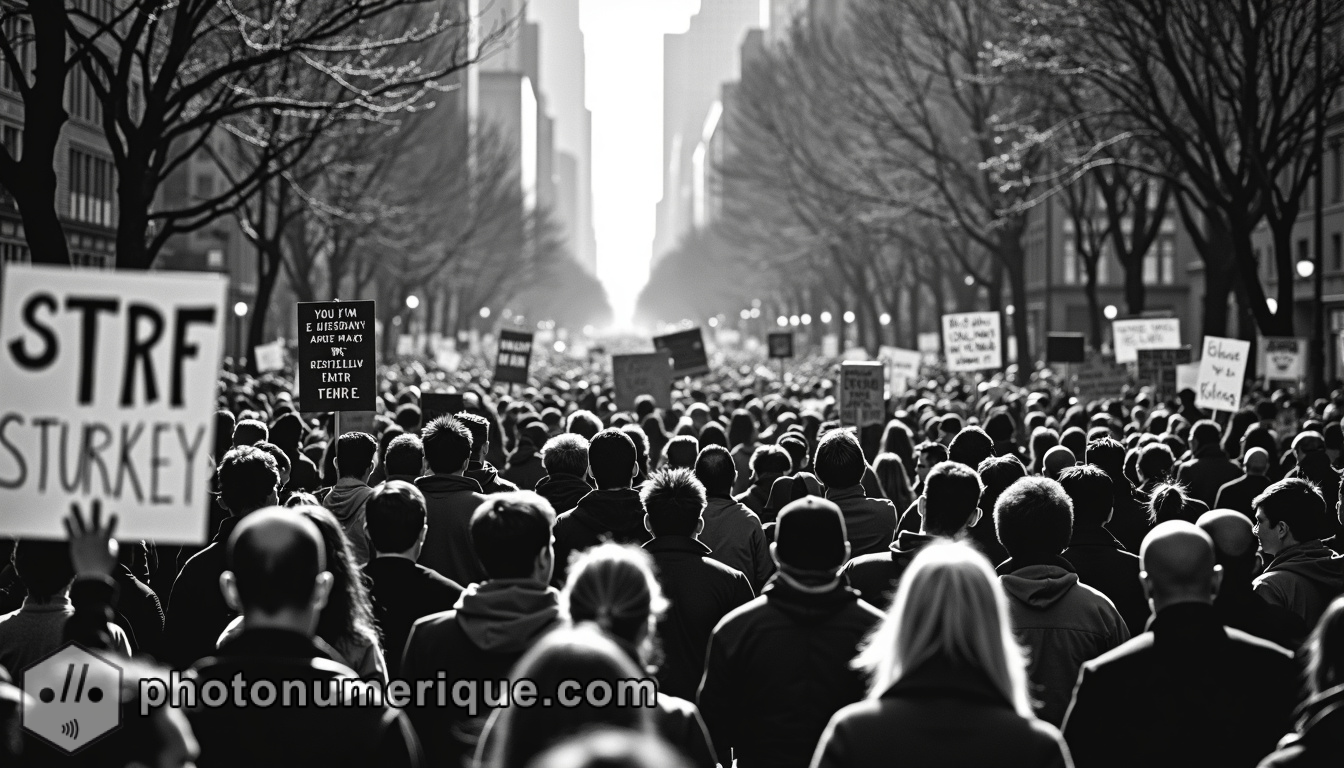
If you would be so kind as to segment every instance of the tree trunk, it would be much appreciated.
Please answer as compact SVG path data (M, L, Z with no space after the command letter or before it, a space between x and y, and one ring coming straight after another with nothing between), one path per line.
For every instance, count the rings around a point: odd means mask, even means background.
M1103 333L1102 319L1097 291L1098 287L1097 274L1097 262L1085 259L1085 295L1089 316L1089 328L1091 348L1095 350L1100 350L1102 345Z
M116 239L116 268L123 270L148 270L151 265L151 257L147 242L149 230L148 202L141 195L136 180L118 177L118 194L119 206ZM129 161L123 165L131 165Z
M1145 311L1146 305L1146 287L1143 281L1143 262L1146 255L1138 258L1121 260L1124 273L1124 291L1128 315L1137 317Z
M248 371L254 375L258 373L254 350L265 341L266 326L269 308L279 276L281 258L278 241L270 240L266 247L257 247L258 276L254 310L252 314L247 335L247 348Z

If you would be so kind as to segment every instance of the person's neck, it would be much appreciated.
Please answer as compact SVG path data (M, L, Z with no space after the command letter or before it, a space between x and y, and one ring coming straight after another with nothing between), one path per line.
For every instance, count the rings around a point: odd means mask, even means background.
M1155 615L1169 608L1176 606L1202 605L1207 606L1211 606L1213 602L1212 596L1181 595L1162 598L1152 598L1152 604L1153 610Z
M351 481L360 484L365 484L365 475L348 475L346 476L342 476L338 478L338 483L347 481Z
M631 489L631 485L628 483L620 485L605 486L599 485L596 490L601 491L622 491Z
M707 491L706 495L707 499L716 499L731 500L732 496L730 491L721 491Z
M840 583L840 578L838 573L827 581L822 581L811 579L805 579L789 573L786 569L781 568L778 572L779 578L793 589L806 594L824 594L833 591Z
M53 595L41 597L37 597L30 595L24 598L24 604L30 607L49 607L62 605L69 602L68 592L63 591Z
M311 638L314 634L315 618L314 612L310 610L297 611L293 610L284 610L278 613L265 613L261 611L245 611L243 621L243 630L274 630L291 632L304 635Z

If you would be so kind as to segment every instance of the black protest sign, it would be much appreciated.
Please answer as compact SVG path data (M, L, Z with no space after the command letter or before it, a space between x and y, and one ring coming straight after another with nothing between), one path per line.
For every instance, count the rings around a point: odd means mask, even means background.
M768 334L768 355L770 359L788 359L794 357L794 334L790 332L778 332Z
M349 302L302 302L297 304L300 409L308 412L371 411L376 408L377 391L375 313L375 301L353 301Z
M423 424L427 424L437 417L456 414L464 410L465 406L464 396L459 393L423 393L420 398L421 420Z
M1081 363L1086 362L1085 338L1083 333L1059 332L1052 332L1047 335L1046 356L1046 362L1075 363Z
M1177 378L1177 367L1191 362L1192 350L1190 346L1171 349L1137 349L1138 384L1152 386L1154 399L1160 402L1174 399L1178 393Z
M511 383L526 384L532 352L534 333L501 329L498 347L497 361L493 379L494 383Z
M673 374L679 377L705 374L709 372L707 355L701 329L697 327L689 330L652 338L655 349L666 353L672 358Z
M74 501L88 513L90 501L101 500L104 510L119 515L118 538L180 543L203 543L207 536L209 479L218 456L211 456L220 358L226 321L223 310L228 281L217 275L91 271L9 264L4 271L0 301L0 524L4 536L65 539L62 521Z

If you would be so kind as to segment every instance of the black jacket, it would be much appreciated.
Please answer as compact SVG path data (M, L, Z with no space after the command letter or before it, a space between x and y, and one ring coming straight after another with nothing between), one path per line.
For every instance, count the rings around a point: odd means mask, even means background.
M181 669L191 666L197 660L214 654L220 636L236 614L229 608L222 594L219 579L226 566L226 549L229 537L242 518L230 517L223 521L210 545L189 559L183 567L173 586L164 627L163 660Z
M877 768L897 764L904 768L980 768L984 766L1011 766L1025 768L1063 768L1069 764L1063 740L1057 728L1039 720L1019 715L983 672L934 658L908 673L877 698L849 705L836 714L819 743L811 768Z
M1339 685L1312 697L1299 709L1296 729L1284 739L1277 750L1260 764L1260 768L1324 768L1337 766L1344 755L1344 685Z
M489 494L515 491L519 490L519 486L514 483L500 477L497 469L486 461L469 461L468 467L463 476L477 481L483 494Z
M1231 509L1242 513L1249 519L1254 520L1254 510L1252 506L1252 501L1267 489L1272 482L1267 476L1259 475L1246 475L1226 483L1219 489L1212 509Z
M694 700L704 668L706 648L712 631L726 614L755 598L746 575L709 557L710 549L697 539L687 536L659 536L646 543L643 548L653 557L660 585L671 606L659 622L658 633L664 657L658 673L661 691L675 697Z
M225 707L198 706L187 713L201 750L198 767L311 765L328 767L417 766L422 764L418 742L404 713L383 703L328 707L306 706L284 706L279 696L274 707L234 706L231 694ZM297 633L271 629L248 629L219 648L217 655L204 659L191 670L201 683L217 679L229 687L237 674L247 681L266 680L274 682L278 693L287 690L284 681L302 680L308 697L314 697L314 686L325 686L339 692L344 680L357 677L353 671L329 658L329 654L310 638Z
M1112 476L1113 490L1112 519L1104 526L1129 552L1137 554L1143 539L1152 527L1147 507L1148 497L1143 491L1132 486L1128 479L1122 476Z
M1280 647L1220 624L1211 605L1191 603L1168 606L1157 613L1148 632L1083 665L1063 730L1077 768L1148 766L1154 768L1204 766L1223 768L1254 767L1289 729L1298 686L1297 669L1290 654Z
M559 514L574 508L593 488L580 476L562 473L544 477L537 483L534 491L550 502L554 510Z
M1223 625L1232 627L1295 652L1304 642L1310 630L1305 621L1293 611L1269 602L1254 592L1249 582L1235 582L1225 574L1214 604L1219 620Z
M1227 483L1237 479L1243 474L1241 468L1229 459L1226 453L1217 445L1203 447L1188 461L1178 466L1176 474L1177 481L1186 484L1190 496L1201 501L1212 509L1219 491Z
M863 676L849 666L860 644L883 616L877 609L859 599L858 593L841 585L819 595L802 592L777 575L765 588L762 595L727 615L712 634L698 702L720 759L727 765L732 748L740 768L804 768L829 720L841 707L859 700L866 690Z
M607 538L618 543L641 545L652 538L644 526L644 511L638 490L631 488L592 491L584 496L574 508L558 516L554 529L555 543L555 565L552 583L559 586L564 584L571 555L594 546Z
M887 552L864 555L851 559L840 574L848 580L849 586L859 591L862 599L881 611L889 607L901 577L911 561L922 548L936 539L936 537L901 529Z
M462 586L483 580L485 573L472 547L469 530L470 519L477 508L486 498L476 481L460 475L431 475L416 479L415 484L426 498L428 532L418 562Z
M114 569L111 577L119 586L119 600L116 608L115 621L127 634L131 642L132 651L138 655L147 655L157 658L162 655L164 624L165 619L159 597L149 586L135 576L124 563L119 563Z
M1141 563L1136 555L1126 551L1119 541L1104 528L1074 528L1069 548L1062 555L1074 568L1081 582L1096 589L1110 599L1124 620L1132 636L1143 632L1150 614L1150 608L1139 576Z
M453 608L463 590L461 586L434 571L402 557L384 556L373 558L363 571L371 582L370 589L375 619L382 636L389 676L393 679L399 678L401 658L412 626L419 618Z

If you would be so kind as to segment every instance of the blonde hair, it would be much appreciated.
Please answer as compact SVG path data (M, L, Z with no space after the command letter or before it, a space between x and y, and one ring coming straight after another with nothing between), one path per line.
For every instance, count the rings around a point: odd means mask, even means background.
M897 681L935 657L982 671L1020 716L1033 717L1027 691L1025 655L1013 636L1006 597L990 562L971 546L960 542L938 541L927 546L915 557L904 573L888 613L854 660L854 667L870 673L869 698L878 698Z
M568 578L561 595L561 605L575 623L594 622L605 634L636 647L643 663L654 663L654 626L667 610L668 604L655 577L652 558L639 547L604 542L579 554L569 567Z

